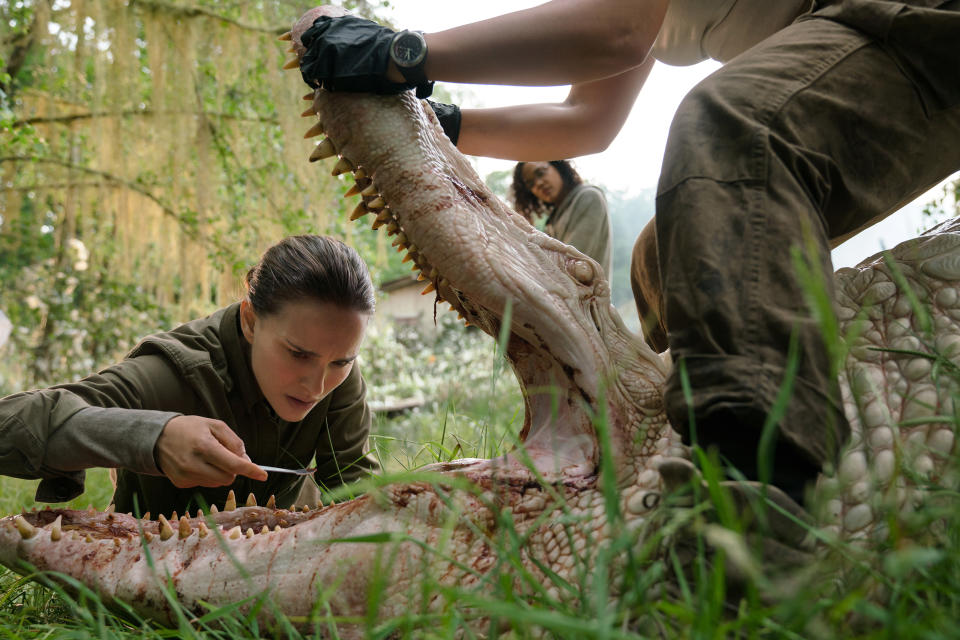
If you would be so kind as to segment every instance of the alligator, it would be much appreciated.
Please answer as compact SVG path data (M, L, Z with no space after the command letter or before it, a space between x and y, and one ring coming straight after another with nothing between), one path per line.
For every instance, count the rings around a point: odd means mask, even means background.
M306 136L326 135L309 160L333 159L333 175L354 174L350 194L361 198L351 217L389 234L433 295L495 339L507 334L505 352L522 388L525 408L521 445L496 459L463 459L430 465L412 478L374 481L360 497L334 504L290 510L235 501L203 513L140 518L110 511L35 510L0 519L0 564L36 576L66 576L96 591L107 602L123 602L143 617L168 625L240 602L266 626L284 620L308 629L319 619L337 619L339 638L363 637L366 623L463 607L464 626L483 636L486 614L459 597L489 589L489 580L512 580L515 597L553 603L583 596L572 585L604 562L609 580L604 597L617 598L625 580L638 579L629 557L656 533L648 526L661 509L662 461L691 454L665 418L661 393L671 362L627 329L610 302L610 286L597 262L539 231L490 192L469 163L446 138L431 108L408 92L393 97L315 91L304 115L315 120ZM917 508L929 483L950 479L956 380L947 374L960 364L960 223L950 223L836 274L836 314L847 354L839 375L852 435L838 466L820 478L815 491L819 540L868 541L882 534L897 513ZM502 558L504 538L517 553L512 561Z

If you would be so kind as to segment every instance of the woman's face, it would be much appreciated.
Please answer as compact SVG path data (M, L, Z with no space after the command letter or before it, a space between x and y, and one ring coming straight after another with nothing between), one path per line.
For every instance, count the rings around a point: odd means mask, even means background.
M527 162L522 165L521 174L524 185L537 199L548 204L557 204L566 193L566 187L561 176L554 166L548 162Z
M248 300L241 302L241 325L245 338L251 346L252 369L257 382L268 403L282 419L292 422L301 421L315 405L345 380L351 370L366 330L369 314L341 308L332 304L306 300L286 303L277 313L258 317Z

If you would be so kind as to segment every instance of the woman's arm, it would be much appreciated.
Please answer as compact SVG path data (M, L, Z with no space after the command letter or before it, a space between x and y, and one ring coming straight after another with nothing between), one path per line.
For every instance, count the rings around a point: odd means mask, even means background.
M637 95L653 65L652 57L640 65L615 76L591 82L574 84L564 102L552 104L535 104L486 109L463 109L457 148L461 153L521 161L546 161L579 156L603 151L616 137L629 114Z
M657 38L669 0L554 0L539 6L439 32L424 34L428 47L425 71L429 79L449 82L514 85L561 85L588 82L622 73L643 63ZM403 78L391 63L391 75L394 80Z

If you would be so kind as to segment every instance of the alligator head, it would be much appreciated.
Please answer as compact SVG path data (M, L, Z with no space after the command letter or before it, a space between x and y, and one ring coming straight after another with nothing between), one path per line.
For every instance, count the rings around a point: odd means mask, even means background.
M317 119L307 136L327 134L310 159L336 158L333 174L353 173L362 202L352 215L391 235L435 295L496 340L506 328L506 353L523 388L526 407L523 446L496 460L466 460L432 466L430 479L382 484L357 499L304 512L228 504L224 510L203 516L153 520L120 514L54 510L26 513L0 520L0 564L23 570L22 562L70 576L96 589L104 598L125 601L142 614L170 624L184 611L199 615L211 607L260 596L269 604L256 610L266 623L282 615L308 626L320 610L348 618L339 631L342 637L362 637L362 626L348 619L381 619L461 605L441 587L481 588L499 563L495 540L506 533L515 534L523 567L512 576L517 593L566 599L582 571L596 567L597 550L625 531L637 533L656 506L661 483L658 465L665 455L684 455L684 449L664 418L660 392L668 364L625 328L609 302L609 286L596 262L538 231L494 196L445 137L431 109L408 93L394 97L315 92L304 116ZM911 485L888 458L901 450L899 421L910 416L909 432L923 440L906 462L939 474L953 445L933 417L944 411L951 389L933 385L924 362L956 357L953 351L934 352L959 342L955 264L960 251L959 234L949 229L898 248L893 263L935 308L930 343L918 341L897 352L868 350L868 345L883 347L889 334L905 340L913 336L916 310L887 263L878 260L838 275L842 320L858 332L843 379L855 439L836 477L823 480L826 525L845 536L865 536L877 519L879 489L904 489L897 505L912 503ZM626 575L607 563L611 598Z

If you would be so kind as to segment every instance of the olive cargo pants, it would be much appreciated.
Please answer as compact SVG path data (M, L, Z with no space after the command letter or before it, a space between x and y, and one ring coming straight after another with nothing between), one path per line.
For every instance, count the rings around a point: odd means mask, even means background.
M675 367L666 384L665 399L669 420L689 440L693 430L700 445L713 445L748 477L757 478L757 446L764 421L785 378L791 334L795 334L799 359L792 397L779 424L773 482L795 496L824 463L832 462L849 434L821 330L809 311L791 254L800 246L832 299L833 287L829 248L894 211L960 168L960 0L918 0L904 4L879 0L820 2L814 11L734 59L693 89L680 106L672 124L658 190L655 225L642 233L634 250L631 278L648 341L663 350L667 335ZM684 397L678 370L682 362L692 389L692 406Z

